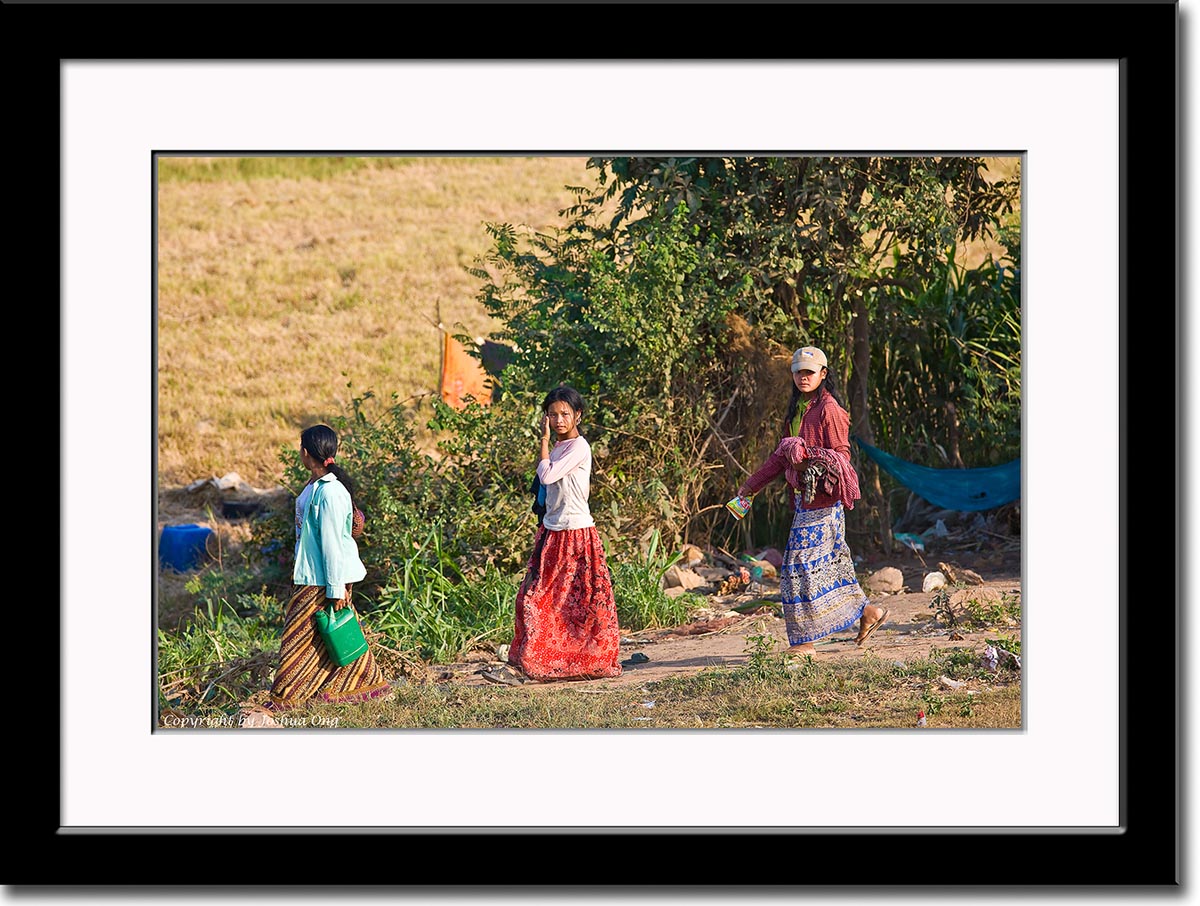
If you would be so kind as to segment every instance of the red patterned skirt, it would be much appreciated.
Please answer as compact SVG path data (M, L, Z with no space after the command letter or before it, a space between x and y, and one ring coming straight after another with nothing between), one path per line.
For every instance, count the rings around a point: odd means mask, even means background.
M351 702L387 695L391 690L370 649L349 665L338 667L332 662L322 640L315 630L313 618L318 608L325 607L325 586L297 586L287 607L279 660L267 707L272 710L283 710L303 704L310 699L331 702ZM349 584L344 597L334 609L353 608Z
M598 532L593 527L555 531L539 528L525 578L518 593L515 611L515 629L508 660L510 664L538 680L615 677L621 674L618 621L610 574Z

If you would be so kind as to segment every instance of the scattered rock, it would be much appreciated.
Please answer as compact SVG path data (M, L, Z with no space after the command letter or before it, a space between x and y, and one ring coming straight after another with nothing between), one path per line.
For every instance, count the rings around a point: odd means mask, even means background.
M687 590L706 586L709 582L690 569L674 565L668 569L664 575L664 583L666 588L681 587Z
M922 591L927 593L932 591L947 584L947 578L942 572L934 571L925 575L922 585Z
M878 593L897 593L901 591L904 585L902 572L898 568L892 567L883 567L870 575L866 581L868 591Z
M966 588L958 590L950 596L949 603L950 607L964 607L971 603L982 605L989 604L1000 604L1003 599L1002 593L997 589L989 587L981 587L979 588Z
M215 478L211 479L212 484L219 490L224 492L235 491L248 495L256 493L256 489L247 482L243 480L239 474L235 472L231 472L219 478Z
M679 562L682 566L690 568L698 565L704 562L704 555L702 551L694 545L688 544L682 548Z
M939 562L939 568L945 575L950 583L954 584L963 583L974 585L982 585L986 582L977 572L954 564Z

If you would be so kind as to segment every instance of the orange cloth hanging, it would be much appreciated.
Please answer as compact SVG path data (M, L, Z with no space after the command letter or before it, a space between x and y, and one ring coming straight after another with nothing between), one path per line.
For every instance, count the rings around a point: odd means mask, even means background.
M492 392L488 376L479 360L471 356L466 350L449 332L443 331L443 345L440 390L443 401L455 409L463 409L466 404L465 396L473 396L476 401L484 405L490 405L492 398Z

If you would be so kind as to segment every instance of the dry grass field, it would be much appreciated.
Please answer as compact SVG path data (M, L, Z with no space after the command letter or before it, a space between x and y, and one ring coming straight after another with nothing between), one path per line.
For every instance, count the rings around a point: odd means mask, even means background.
M160 158L157 221L158 480L162 488L235 472L257 487L271 487L279 480L279 447L293 445L304 425L342 413L352 397L371 389L382 402L437 392L441 344L437 313L449 328L460 322L473 335L485 334L493 327L476 298L479 283L464 270L489 248L483 222L506 222L544 229L558 222L558 211L574 201L566 186L590 184L585 158L548 157L388 159L351 169L290 177L287 173L243 176L231 168L177 158Z

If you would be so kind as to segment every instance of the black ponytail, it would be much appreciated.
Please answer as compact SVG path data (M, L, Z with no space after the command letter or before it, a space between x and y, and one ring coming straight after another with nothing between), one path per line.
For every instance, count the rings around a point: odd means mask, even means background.
M352 509L357 509L354 482L342 467L335 462L325 463L336 455L338 447L338 439L336 433L328 426L321 424L306 428L301 435L301 445L313 459L324 464L326 469L333 474L346 489L350 495Z

